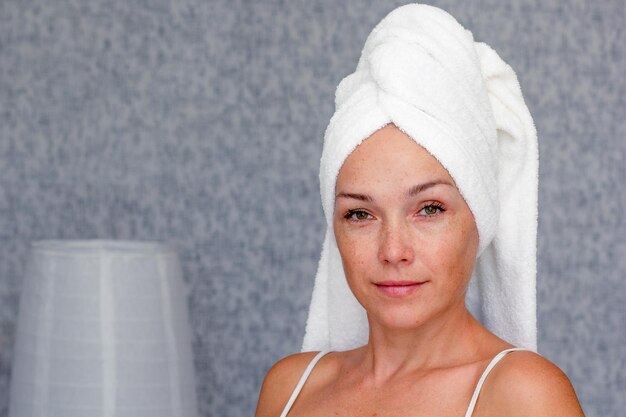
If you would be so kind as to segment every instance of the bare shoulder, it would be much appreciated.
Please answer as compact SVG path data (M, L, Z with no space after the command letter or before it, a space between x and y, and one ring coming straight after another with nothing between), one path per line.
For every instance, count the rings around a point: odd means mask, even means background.
M255 417L274 416L278 416L281 412L307 366L318 352L303 352L290 355L280 360L272 366L267 373L262 385L257 406Z
M584 415L573 387L565 373L553 363L536 353L525 351L516 351L508 354L493 368L483 387L477 407L484 410L484 415L531 416L539 417L546 416L562 416L575 417Z

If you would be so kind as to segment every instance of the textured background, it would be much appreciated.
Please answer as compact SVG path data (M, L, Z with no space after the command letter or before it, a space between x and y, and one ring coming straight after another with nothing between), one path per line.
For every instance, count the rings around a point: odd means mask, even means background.
M323 232L323 218L318 193L317 171L324 128L333 110L334 87L353 69L370 28L401 1L262 1L204 0L166 1L0 0L0 416L6 416L16 314L29 241L45 238L105 238L166 240L178 244L189 286L201 416L252 416L263 375L275 360L299 349ZM489 43L516 70L539 132L541 161L538 288L540 352L562 367L572 380L588 416L618 416L626 407L625 335L626 271L624 167L625 109L625 8L623 0L583 1L539 0L509 1L448 1L432 2L450 12L480 40Z

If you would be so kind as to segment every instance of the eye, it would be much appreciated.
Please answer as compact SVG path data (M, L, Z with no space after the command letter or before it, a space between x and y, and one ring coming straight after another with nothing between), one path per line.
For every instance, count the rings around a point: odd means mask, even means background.
M431 217L445 211L445 210L441 204L437 203L431 203L422 208L418 213L419 215L427 217Z
M354 210L349 210L344 216L345 219L355 222L360 222L365 221L371 218L372 217L370 214L363 210L356 209Z

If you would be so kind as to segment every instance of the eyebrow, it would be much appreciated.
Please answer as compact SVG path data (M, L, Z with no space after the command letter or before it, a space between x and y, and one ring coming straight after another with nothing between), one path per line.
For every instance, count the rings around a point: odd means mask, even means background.
M407 191L406 196L409 197L413 197L418 194L428 189L437 185L446 185L454 187L453 184L446 180L441 179L425 183L416 185L412 187Z
M370 196L365 194L351 193L347 193L341 192L335 196L336 199L341 197L351 199L359 200L372 203L375 200Z
M407 190L406 195L407 198L411 198L424 191L437 185L446 185L454 187L454 185L448 181L444 180L436 180L421 184L413 186ZM343 192L339 192L335 197L336 199L341 197L346 198L358 200L368 202L374 202L374 198L366 194Z

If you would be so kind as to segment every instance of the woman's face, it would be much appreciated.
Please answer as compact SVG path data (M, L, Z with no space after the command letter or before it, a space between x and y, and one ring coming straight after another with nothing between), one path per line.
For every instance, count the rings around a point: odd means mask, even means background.
M413 328L437 316L464 306L465 293L475 261L478 243L478 234L472 214L447 171L433 156L393 125L389 124L375 133L355 149L342 166L337 179L334 218L334 231L349 286L356 297L366 310L370 319L391 328L404 329Z

